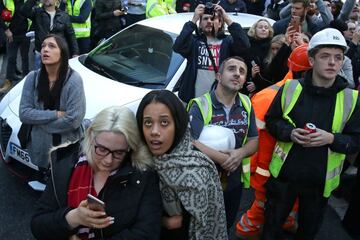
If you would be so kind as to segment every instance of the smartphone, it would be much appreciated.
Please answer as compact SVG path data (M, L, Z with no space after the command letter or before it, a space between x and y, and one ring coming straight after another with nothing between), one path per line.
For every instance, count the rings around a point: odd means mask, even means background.
M252 67L256 66L256 64L254 60L252 60L251 63Z
M300 17L298 16L292 16L291 18L290 25L292 26L295 31L300 32Z
M88 194L87 197L88 204L90 209L96 211L104 211L105 213L105 203L101 200L90 194Z

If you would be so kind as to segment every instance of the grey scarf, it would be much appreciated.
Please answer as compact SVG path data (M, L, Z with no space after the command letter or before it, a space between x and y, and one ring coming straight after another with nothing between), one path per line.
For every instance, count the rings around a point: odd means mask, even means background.
M193 149L189 130L188 129L183 139L178 145L170 154L165 154L159 157L154 157L155 168L159 175L160 179L160 188L165 210L170 216L181 215L181 204L190 215L189 239L194 240L210 239L219 240L223 240L228 239L227 235L226 218L222 191L217 171L213 162L202 153Z

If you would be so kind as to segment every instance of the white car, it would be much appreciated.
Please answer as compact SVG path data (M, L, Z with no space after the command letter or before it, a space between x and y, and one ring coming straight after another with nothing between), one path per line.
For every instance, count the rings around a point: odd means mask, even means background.
M186 60L172 50L173 43L183 27L184 23L192 19L193 13L182 13L143 20L121 31L102 43L88 54L74 58L69 61L71 68L77 71L83 78L86 97L86 112L85 119L91 119L101 110L112 105L127 106L135 112L138 105L143 96L152 89L168 89L172 92L186 65ZM4 96L0 103L0 146L1 156L7 163L15 160L37 171L38 167L34 165L26 149L21 149L17 135L21 123L19 119L19 104L24 80L22 80ZM237 14L229 13L232 19L241 24L244 29L248 29L252 24L264 17L241 13ZM272 24L274 20L266 19Z

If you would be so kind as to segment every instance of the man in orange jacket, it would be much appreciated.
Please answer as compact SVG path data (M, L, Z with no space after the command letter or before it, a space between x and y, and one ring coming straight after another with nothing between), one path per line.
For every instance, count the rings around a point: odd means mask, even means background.
M265 189L264 186L270 176L270 172L268 170L276 140L266 131L264 118L274 98L281 86L283 86L287 80L299 78L301 77L302 72L310 69L311 67L308 61L308 56L307 52L308 46L306 43L295 48L288 59L289 72L284 78L284 79L269 87L268 87L254 95L251 99L252 105L254 109L259 136L258 152L251 157L251 185L255 190L255 198L251 208L242 215L236 226L236 233L239 237L243 237L249 239L256 239L259 235L264 222ZM296 216L298 205L296 202L284 225L284 229L293 229L296 225Z

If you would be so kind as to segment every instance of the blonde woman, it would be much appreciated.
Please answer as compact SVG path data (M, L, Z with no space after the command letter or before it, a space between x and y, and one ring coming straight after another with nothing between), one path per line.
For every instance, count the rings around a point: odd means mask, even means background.
M100 112L87 130L81 148L79 143L75 143L56 149L51 153L52 175L42 196L38 201L36 212L31 221L31 229L36 239L78 239L159 239L161 222L161 200L157 175L149 169L152 165L151 157L146 147L140 139L135 117L132 111L126 108L118 107L110 107ZM92 208L87 199L88 193L105 202L105 209L100 210Z
M271 40L273 36L274 32L272 27L270 23L265 19L260 19L252 25L248 32L248 35L251 47L249 48L245 57L248 68L253 70L248 72L251 73L248 79L248 82L246 86L247 90L251 93L257 92L264 88L265 79L262 79L261 75L265 65L264 61L270 48Z
M275 36L274 36L271 41L270 45L270 49L268 51L266 58L264 59L264 63L267 65L269 65L277 54L285 42L285 36L284 34L280 34Z

